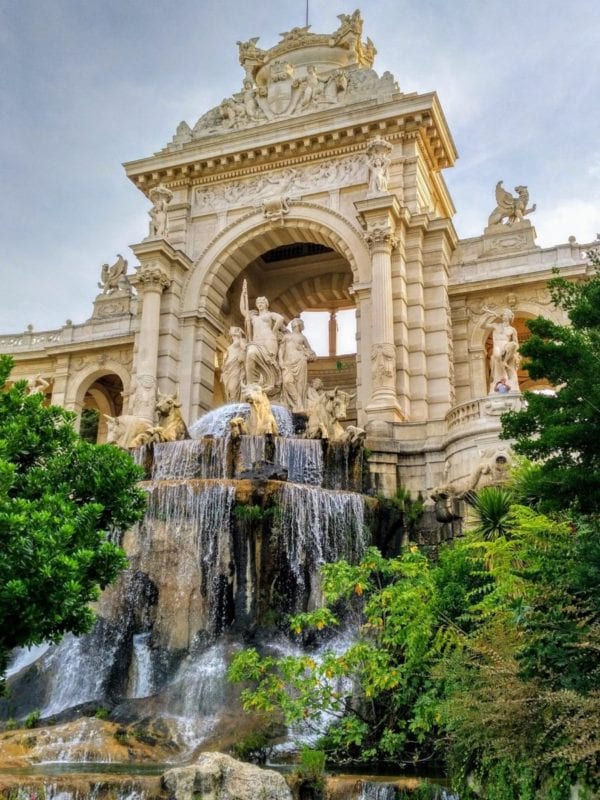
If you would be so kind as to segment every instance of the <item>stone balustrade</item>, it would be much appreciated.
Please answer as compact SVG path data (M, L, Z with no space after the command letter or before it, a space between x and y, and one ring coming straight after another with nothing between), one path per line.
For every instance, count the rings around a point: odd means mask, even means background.
M498 420L501 415L509 411L520 409L523 402L521 392L511 392L503 395L490 395L468 401L453 407L446 416L446 421L448 432L454 432L459 429L475 424L481 420L490 422L494 419Z

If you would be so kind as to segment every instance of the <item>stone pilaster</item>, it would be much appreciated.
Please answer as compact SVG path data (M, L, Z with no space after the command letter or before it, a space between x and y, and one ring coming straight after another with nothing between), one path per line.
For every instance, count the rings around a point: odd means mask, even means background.
M164 237L144 241L131 247L140 262L140 266L130 280L142 302L140 322L135 344L136 358L136 374L133 388L132 413L147 419L153 420L157 387L159 383L163 392L176 392L179 384L178 375L184 372L180 361L181 339L178 312L181 293L186 274L192 266L192 262L183 251L175 249Z
M163 291L169 287L171 281L167 272L160 264L151 262L142 265L136 277L136 284L142 303L140 326L137 339L136 382L133 406L133 414L153 422L156 402L158 350L160 326L161 298Z
M396 357L394 334L392 271L392 251L397 244L396 227L400 219L400 210L396 198L391 195L383 195L355 203L365 229L365 239L371 252L371 394L366 407L369 434L373 436L391 436L390 423L404 421L396 393Z

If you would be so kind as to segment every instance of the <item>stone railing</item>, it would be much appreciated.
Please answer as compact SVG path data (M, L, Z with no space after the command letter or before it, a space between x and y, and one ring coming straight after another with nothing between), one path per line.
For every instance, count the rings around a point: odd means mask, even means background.
M465 402L451 409L446 416L448 432L476 423L481 420L490 422L494 418L498 418L507 411L520 409L523 403L521 392L512 392L504 395L490 395Z
M18 334L0 335L0 354L41 350L51 347L109 338L116 336L126 336L134 333L137 322L128 317L124 319L88 322L80 325L66 325L59 329L37 332L30 330Z

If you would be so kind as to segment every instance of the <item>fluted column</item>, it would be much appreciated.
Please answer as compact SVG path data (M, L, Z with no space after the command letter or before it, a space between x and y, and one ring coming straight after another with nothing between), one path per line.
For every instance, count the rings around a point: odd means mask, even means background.
M136 361L136 384L133 406L133 414L153 422L156 402L158 350L159 340L161 304L161 295L171 282L165 270L160 265L147 265L142 266L136 277L136 285L142 300L142 309L138 339L138 349Z
M383 416L390 421L400 421L402 417L396 395L396 359L394 342L391 253L397 242L392 226L375 226L368 229L365 238L370 249L372 262L372 290L371 294L372 314L371 326L372 332L371 358L372 364L372 394L366 408L369 418L376 418L380 416L379 412L384 412Z
M370 320L371 364L371 394L365 409L368 421L367 427L370 436L393 437L392 423L406 421L398 401L396 386L396 351L394 333L393 289L392 278L392 253L398 242L396 232L401 220L401 214L396 198L391 195L382 195L354 203L365 229L365 240L371 253L371 316Z

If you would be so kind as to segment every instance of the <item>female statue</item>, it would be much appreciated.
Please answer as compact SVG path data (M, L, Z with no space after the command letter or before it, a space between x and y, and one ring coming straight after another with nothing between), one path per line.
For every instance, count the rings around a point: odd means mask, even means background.
M278 358L279 345L284 327L284 319L280 314L270 311L267 298L261 296L256 299L256 310L246 311L243 304L241 307L245 317L251 340L247 344L245 362L246 380L248 384L257 383L261 384L266 394L270 396L277 395L281 388L281 373Z
M295 412L302 412L306 410L307 400L307 363L314 360L316 356L303 333L304 323L300 318L294 318L290 324L292 331L285 331L279 350L279 361L282 373L282 402Z
M222 370L222 380L224 388L225 397L227 402L240 402L241 398L241 387L242 383L246 383L245 378L245 362L247 343L243 330L238 327L231 327L229 331L232 341L227 350Z

